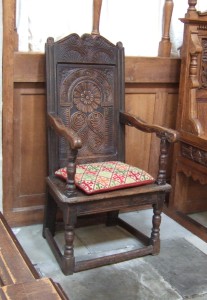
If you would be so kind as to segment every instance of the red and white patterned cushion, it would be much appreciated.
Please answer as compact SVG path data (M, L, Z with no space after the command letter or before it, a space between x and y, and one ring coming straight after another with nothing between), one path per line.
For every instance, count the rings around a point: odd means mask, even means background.
M119 161L110 161L108 162L104 162L81 164L77 165L76 169L75 182L76 186L83 190L86 194L91 194L114 190L129 187L143 185L152 183L156 180L153 177L143 170L138 168ZM61 168L55 172L55 175L62 178L66 180L67 176L67 172L66 168Z

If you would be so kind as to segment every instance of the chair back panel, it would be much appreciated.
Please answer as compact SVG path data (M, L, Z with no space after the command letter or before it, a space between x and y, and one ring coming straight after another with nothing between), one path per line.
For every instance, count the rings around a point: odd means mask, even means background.
M48 39L46 45L47 98L47 108L48 112L59 116L66 126L75 130L82 139L83 145L78 154L78 163L113 160L124 160L124 128L120 126L119 119L119 111L124 109L124 51L121 43L114 45L100 35L95 36L87 34L80 37L76 34L72 34L61 40L55 43L53 38ZM54 169L65 166L70 155L70 150L64 138L57 139L52 131L49 132L49 159L50 171L54 172Z

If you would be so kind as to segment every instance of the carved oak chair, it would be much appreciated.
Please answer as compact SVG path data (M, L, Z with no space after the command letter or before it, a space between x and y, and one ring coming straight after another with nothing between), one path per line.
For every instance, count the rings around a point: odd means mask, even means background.
M52 38L48 38L46 45L47 109L48 131L48 157L49 173L47 178L48 200L46 205L43 229L43 235L47 240L64 274L67 275L84 270L135 258L150 254L158 254L160 247L159 229L161 220L161 213L166 194L170 192L171 186L166 183L166 174L167 156L169 143L176 141L177 135L176 131L153 125L148 125L137 117L124 112L124 97L125 93L124 70L124 49L121 42L115 45L101 36L97 30L80 37L76 34L72 34L56 42ZM93 257L83 258L74 256L74 231L78 216L107 213L107 226L121 226L143 242L143 247L124 252L105 254ZM161 141L159 164L159 171L156 180L143 170L125 164L125 125L134 127L147 133L155 133ZM152 205L152 226L151 235L148 237L122 220L118 216L120 210L134 210L147 205ZM64 254L59 248L54 237L56 230L57 211L61 211L63 219L65 236ZM135 155L138 149L132 149Z

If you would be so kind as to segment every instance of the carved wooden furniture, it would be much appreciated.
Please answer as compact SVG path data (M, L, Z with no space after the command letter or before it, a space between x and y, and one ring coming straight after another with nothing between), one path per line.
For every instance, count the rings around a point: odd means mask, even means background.
M148 125L133 115L124 112L124 51L122 43L113 44L99 34L99 30L93 28L93 34L85 34L80 37L76 34L72 34L56 42L52 38L48 38L46 45L47 102L48 120L48 154L49 174L47 178L48 200L45 209L45 216L43 230L43 235L47 240L64 274L67 275L84 270L118 262L149 254L158 254L160 246L159 228L161 220L161 213L166 194L170 191L170 185L166 183L166 171L168 147L170 142L176 141L177 135L176 131L153 125ZM155 133L161 140L159 170L156 182L140 186L124 188L116 190L104 191L100 193L88 194L76 187L76 166L80 168L85 164L113 161L125 162L125 125L132 126L147 133ZM121 226L143 242L143 247L130 250L126 252L119 251L86 257L74 257L74 229L79 216L98 214L99 213L107 213L106 225L110 226L115 225ZM126 208L131 210L151 204L153 208L151 236L147 237L125 222L118 218L119 211ZM58 209L62 213L64 226L65 245L63 254L54 239L56 228L56 221ZM54 175L57 169L67 167L67 177L66 182ZM93 180L87 182L87 187L93 185ZM140 149L131 149L135 154Z
M177 128L180 133L181 142L177 144L175 148L173 169L172 178L172 184L173 188L168 207L171 214L176 220L202 238L207 241L207 229L190 217L189 214L197 212L202 212L207 210L207 135L207 65L207 13L203 13L196 11L196 7L197 1L188 1L189 7L185 17L181 20L184 24L183 46L181 52L181 67L180 82L179 101L177 121Z
M64 292L59 284L55 283L49 278L41 278L25 253L15 236L4 217L0 212L0 247L1 251L0 260L0 299L13 299L17 300L28 299L52 300L61 299L67 300L68 299Z

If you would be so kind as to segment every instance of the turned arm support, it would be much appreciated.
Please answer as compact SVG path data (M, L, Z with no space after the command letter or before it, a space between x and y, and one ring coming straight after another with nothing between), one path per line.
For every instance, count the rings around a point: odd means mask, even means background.
M134 127L142 131L149 133L155 133L160 139L160 149L159 164L159 168L157 178L157 184L162 185L166 183L166 172L167 168L168 152L169 144L177 142L179 139L179 134L177 131L163 127L158 125L154 125L148 124L136 116L132 115L132 114L120 112L120 122L123 124Z
M75 180L76 164L76 160L78 152L78 151L82 146L82 142L80 138L75 131L65 126L60 118L51 114L48 114L48 124L58 135L63 137L66 139L70 146L71 150L71 154L67 164L67 173L66 188L69 194L69 196L74 194L75 192L76 194Z
M50 126L50 127L54 129L54 130L58 135L63 137L69 142L71 149L80 149L82 146L82 142L80 138L74 130L70 129L65 126L60 118L51 114L48 114L47 120L48 118L48 123Z

